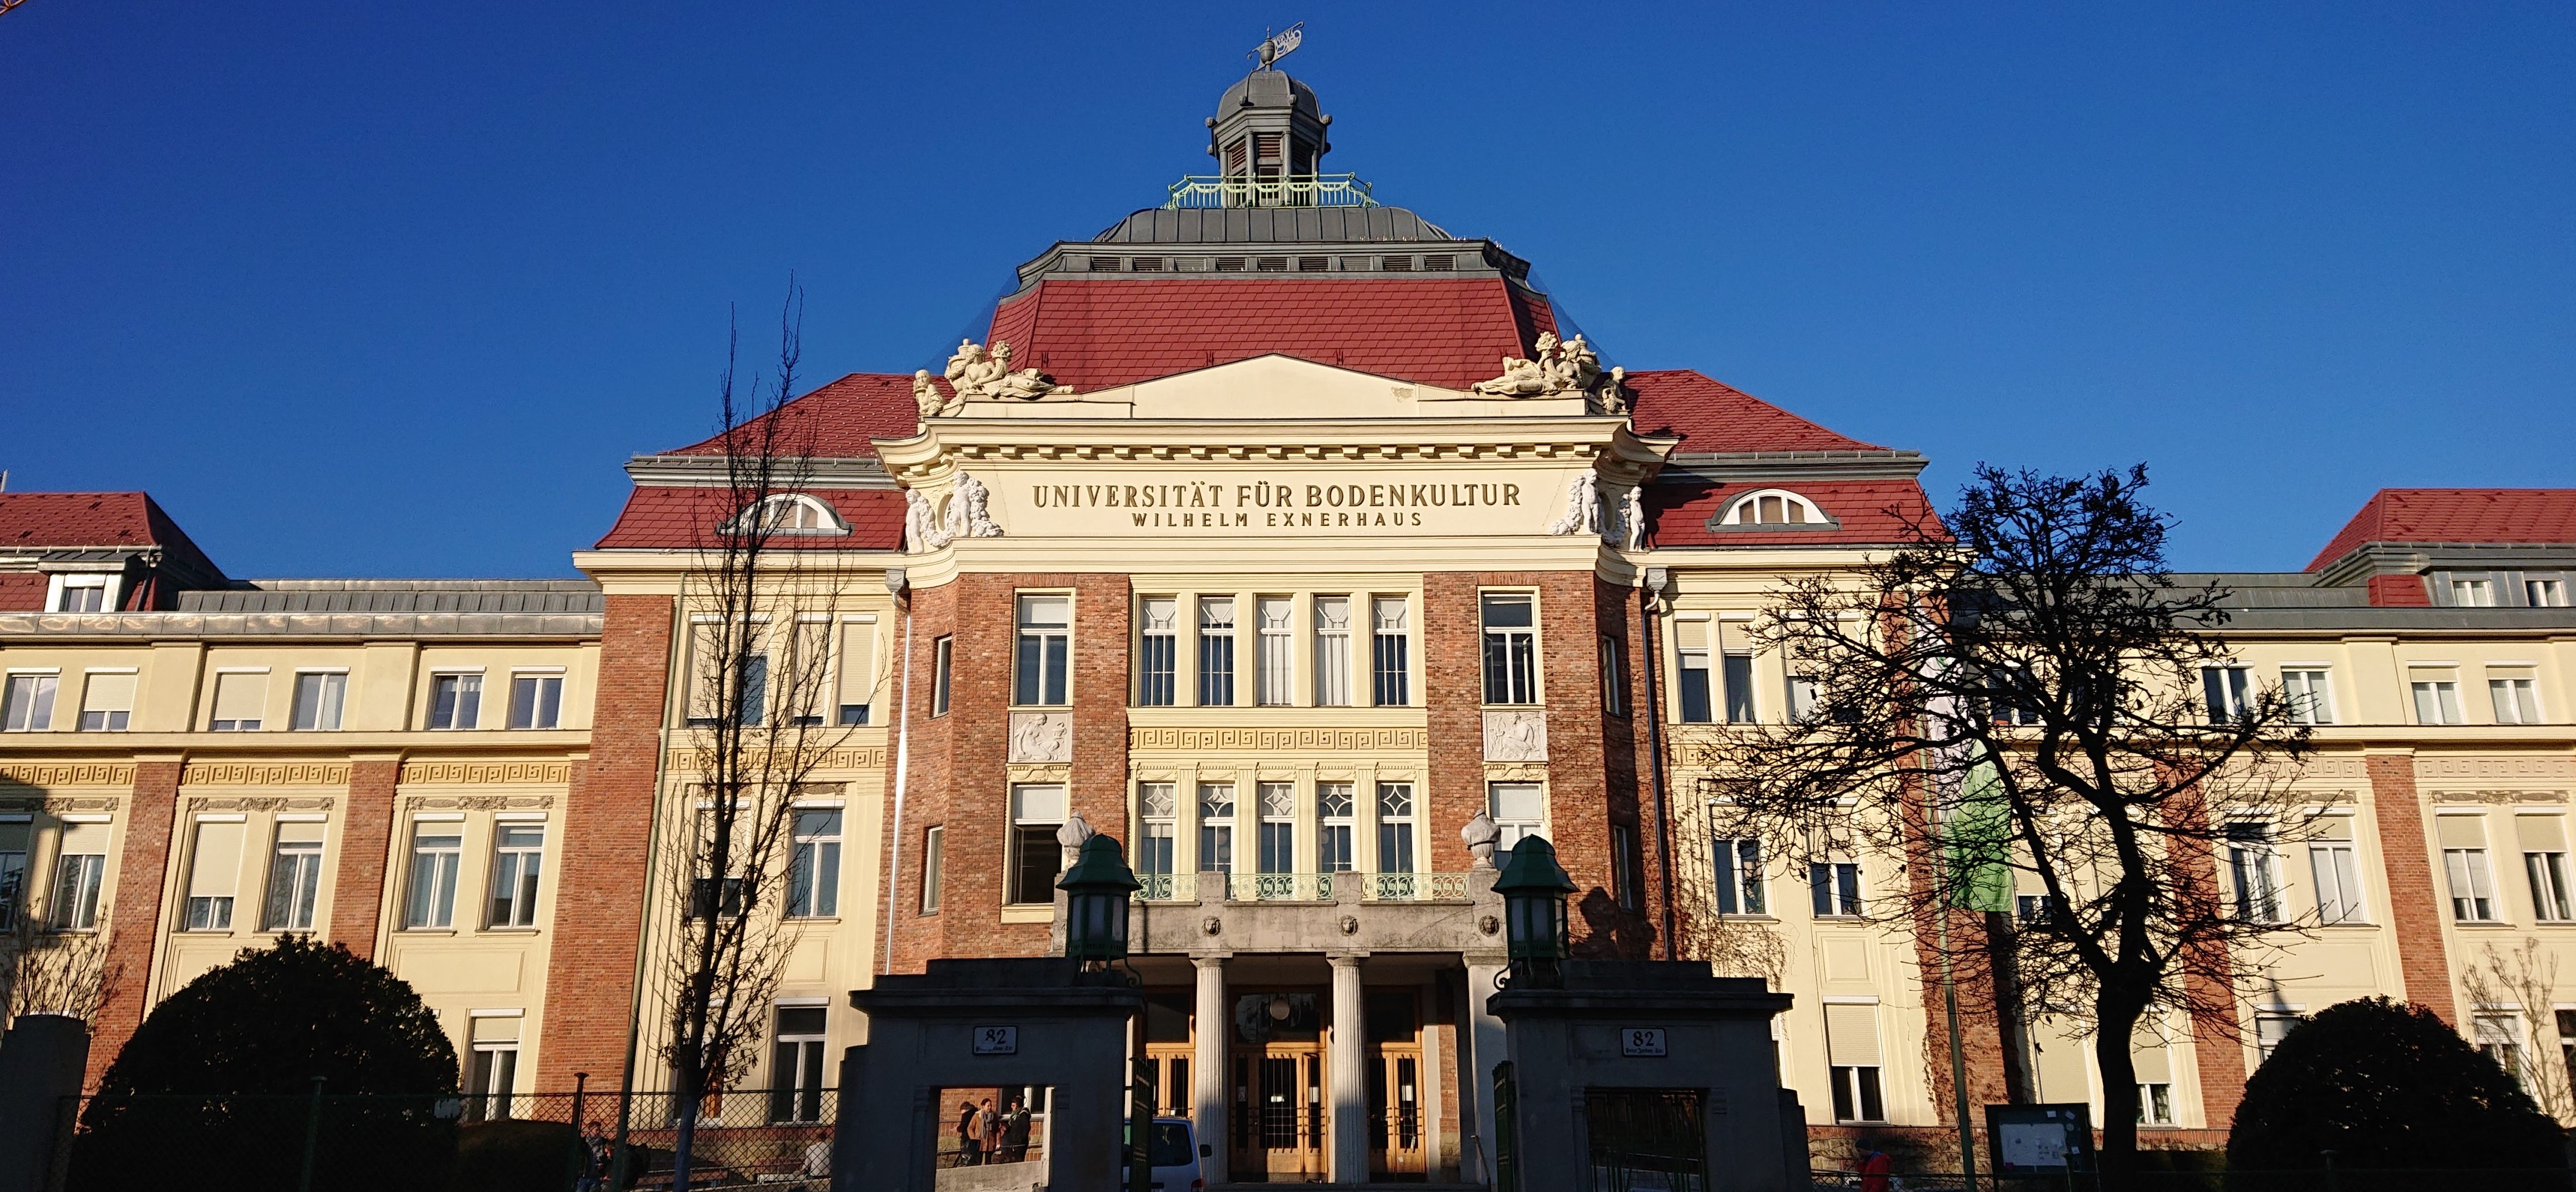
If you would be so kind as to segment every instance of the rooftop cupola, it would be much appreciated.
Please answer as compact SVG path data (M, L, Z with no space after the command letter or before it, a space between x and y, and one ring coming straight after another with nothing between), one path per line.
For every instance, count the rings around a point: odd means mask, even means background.
M1275 62L1300 44L1303 29L1296 27L1265 39L1256 55L1258 66L1223 92L1215 114L1205 121L1210 131L1209 153L1219 161L1217 178L1184 180L1184 187L1216 192L1217 202L1176 204L1239 207L1366 205L1365 188L1348 178L1322 179L1318 162L1330 148L1326 133L1332 117L1320 113L1314 91L1277 68Z

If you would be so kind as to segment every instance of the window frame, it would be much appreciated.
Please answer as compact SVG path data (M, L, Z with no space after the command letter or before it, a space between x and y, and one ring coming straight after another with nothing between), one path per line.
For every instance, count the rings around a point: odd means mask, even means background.
M920 864L920 877L921 887L917 914L924 916L937 915L941 910L944 872L944 824L927 825L923 830L923 858Z
M274 933L312 931L318 921L322 870L329 843L328 820L280 817L270 823L271 848L261 903L260 931ZM319 829L316 840L287 842L285 835L289 825L310 823ZM284 890L284 914L280 913L281 882Z
M81 702L75 723L77 732L130 732L133 706L140 694L140 676L138 667L94 667L85 669ZM100 693L99 684L103 680L124 680L126 689L123 708L91 708L93 693ZM92 714L101 717L96 725L89 720ZM99 702L110 702L101 692Z
M1414 652L1410 649L1413 631L1412 600L1408 595L1372 595L1368 602L1369 619L1371 707L1412 707L1411 667ZM1400 622L1390 631L1383 614L1391 608Z
M406 857L402 931L454 931L454 911L466 833L462 815L453 819L416 817L411 821ZM453 846L434 848L425 846L424 835L454 839ZM431 884L425 893L423 887L425 878Z
M1070 784L1056 782L1014 782L1008 788L1004 905L1009 906L1041 906L1053 903L1054 883L1062 874L1062 852L1055 835L1072 809ZM1041 792L1052 792L1057 813L1052 819L1034 815L1025 808L1028 796ZM1042 867L1047 877L1033 890L1028 886Z
M953 678L953 635L942 634L932 641L932 667L931 718L944 717L950 713Z
M49 572L45 611L52 613L111 613L120 611L124 577L121 572ZM74 608L71 596L75 590L85 593L98 592L97 607ZM76 603L88 604L85 599Z
M1717 915L1730 917L1769 918L1766 881L1762 845L1758 837L1724 836L1711 834L1712 890Z
M1178 707L1177 659L1180 637L1180 598L1175 595L1142 595L1137 598L1136 632L1135 705L1142 707Z
M1242 628L1238 598L1230 593L1197 594L1192 601L1194 707L1236 707L1238 664L1237 640ZM1210 623L1221 611L1222 625Z
M426 701L424 731L473 731L479 728L480 710L484 671L478 668L442 669L432 669L429 676L429 697ZM440 703L441 687L453 684L452 702L442 709ZM472 685L470 692L465 687L469 679ZM443 715L448 723L440 723Z
M790 850L783 916L795 920L831 920L839 918L838 905L847 820L843 806L800 803L789 807ZM829 820L829 833L807 828L808 817Z
M544 860L550 833L548 824L542 819L496 817L490 828L490 864L483 898L485 930L526 930L540 926L537 907L543 887ZM535 844L509 840L511 832L536 832Z
M1074 592L1058 590L1031 590L1014 592L1014 631L1012 707L1070 707L1072 694L1070 643L1077 619ZM1052 624L1033 620L1033 610L1056 601L1062 605L1063 621Z
M290 702L289 730L300 732L326 732L343 730L345 722L345 706L349 672L347 668L297 668L293 673L293 689Z
M2231 912L2238 921L2255 924L2279 924L2285 922L2283 900L2283 879L2279 843L2271 822L2239 818L2222 825Z
M511 689L507 727L515 731L550 731L560 729L562 722L563 695L568 679L567 669L560 667L514 667L510 672Z
M1828 855L1809 860L1810 911L1813 919L1829 921L1856 921L1866 919L1869 899L1866 891L1860 861Z
M2280 669L2281 683L2286 699L2289 723L2314 726L2330 726L2337 723L2332 687L2333 668L2327 665L2313 664L2284 664Z
M57 713L60 681L59 670L30 670L10 670L0 681L0 732L50 732Z
M1477 589L1482 705L1488 707L1521 707L1544 706L1544 657L1539 640L1543 614L1538 590L1527 588ZM1516 606L1528 609L1527 625L1494 624L1495 609Z

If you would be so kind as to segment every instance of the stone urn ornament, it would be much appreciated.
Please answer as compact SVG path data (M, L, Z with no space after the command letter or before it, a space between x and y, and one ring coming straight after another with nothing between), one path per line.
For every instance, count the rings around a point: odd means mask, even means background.
M1494 869L1494 854L1501 833L1486 811L1479 810L1461 830L1460 835L1473 857L1473 867L1481 869Z
M1069 814L1066 822L1058 828L1055 834L1063 857L1063 867L1069 869L1075 861L1083 845L1096 834L1080 812L1076 811Z

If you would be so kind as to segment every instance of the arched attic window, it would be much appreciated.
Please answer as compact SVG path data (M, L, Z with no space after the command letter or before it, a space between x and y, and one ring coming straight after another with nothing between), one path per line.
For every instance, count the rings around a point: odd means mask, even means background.
M1780 489L1759 489L1745 494L1734 501L1712 523L1713 528L1754 530L1804 529L1827 530L1839 528L1839 524L1810 500L1795 493Z
M849 534L849 527L830 506L810 495L799 493L782 493L769 496L727 522L722 528L724 533L740 533L756 524L764 524L771 533L783 535L836 536ZM761 520L756 523L750 520L756 516Z

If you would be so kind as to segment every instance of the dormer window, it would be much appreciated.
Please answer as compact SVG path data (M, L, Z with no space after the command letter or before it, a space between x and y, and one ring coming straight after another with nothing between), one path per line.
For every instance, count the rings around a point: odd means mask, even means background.
M1715 524L1722 527L1753 529L1808 529L1829 530L1838 528L1838 523L1807 498L1785 490L1761 489L1744 495L1729 506Z
M741 533L755 523L748 520L757 515L761 524L775 535L837 536L849 534L849 527L830 506L810 495L798 493L774 494L725 524L725 533Z
M57 573L51 579L47 611L58 612L95 612L114 611L118 605L118 576L101 573L86 574Z

